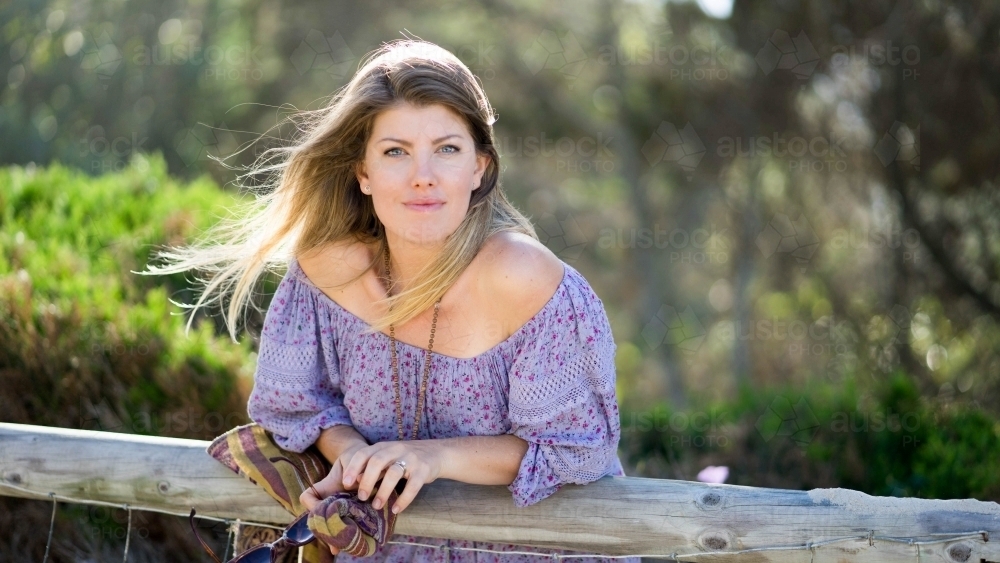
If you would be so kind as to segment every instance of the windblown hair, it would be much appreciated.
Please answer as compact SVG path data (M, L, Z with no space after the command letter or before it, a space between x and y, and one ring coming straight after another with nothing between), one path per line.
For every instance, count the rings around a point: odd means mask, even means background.
M200 292L195 305L178 305L193 310L186 326L189 331L196 309L216 303L222 308L225 297L232 293L224 319L233 341L237 340L238 324L253 300L253 291L264 272L280 273L295 258L330 243L359 241L373 250L373 260L363 272L343 285L351 283L370 269L384 279L383 253L388 248L385 230L370 199L360 191L356 172L362 164L375 118L383 111L404 102L420 107L440 103L465 119L478 154L490 157L479 188L472 192L467 214L456 230L448 236L440 254L423 268L408 289L379 301L392 308L368 332L384 330L390 324L401 325L428 308L449 289L493 234L505 231L516 231L538 239L531 222L512 205L500 187L499 155L494 143L495 114L475 76L454 54L432 43L404 38L384 44L364 58L357 73L321 110L298 112L304 123L290 146L267 149L244 176L265 173L269 181L252 189L256 197L238 212L216 224L192 245L166 248L155 255L163 264L149 267L143 274L170 274L199 269L211 275L198 279Z

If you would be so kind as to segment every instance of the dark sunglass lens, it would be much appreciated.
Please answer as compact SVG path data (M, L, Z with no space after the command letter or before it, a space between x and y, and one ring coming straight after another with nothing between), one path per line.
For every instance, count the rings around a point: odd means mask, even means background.
M294 523L286 532L286 536L293 542L301 543L309 540L313 538L313 532L308 527L307 522L307 518L301 518Z
M260 545L245 552L235 559L233 561L237 563L271 563L271 554L272 548L267 545Z

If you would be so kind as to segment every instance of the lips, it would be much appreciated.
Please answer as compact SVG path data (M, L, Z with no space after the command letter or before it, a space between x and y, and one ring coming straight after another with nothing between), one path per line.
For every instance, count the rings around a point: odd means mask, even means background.
M425 212L430 211L434 211L441 208L444 204L444 202L437 200L414 200L416 201L406 203L405 206L409 209L416 211L421 211Z

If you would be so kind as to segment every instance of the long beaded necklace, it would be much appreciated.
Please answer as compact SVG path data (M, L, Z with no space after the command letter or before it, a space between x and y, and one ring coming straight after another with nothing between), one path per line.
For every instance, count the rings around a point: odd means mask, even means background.
M434 312L430 334L430 338L427 350L422 380L418 396L418 401L414 425L411 440L416 440L423 408L430 368L431 352L433 343L441 297L434 304ZM396 341L394 335L394 326L389 324L392 374L395 397L396 416L400 442L404 440L403 419L401 404L397 357L396 352ZM388 249L384 252L385 262L385 269L387 281L387 294L392 282Z

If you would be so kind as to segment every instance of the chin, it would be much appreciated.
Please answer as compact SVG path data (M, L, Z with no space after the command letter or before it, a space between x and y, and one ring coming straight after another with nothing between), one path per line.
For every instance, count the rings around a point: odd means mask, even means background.
M434 245L444 243L450 232L443 232L437 228L430 230L425 230L418 227L414 227L403 237L412 244L423 245Z

